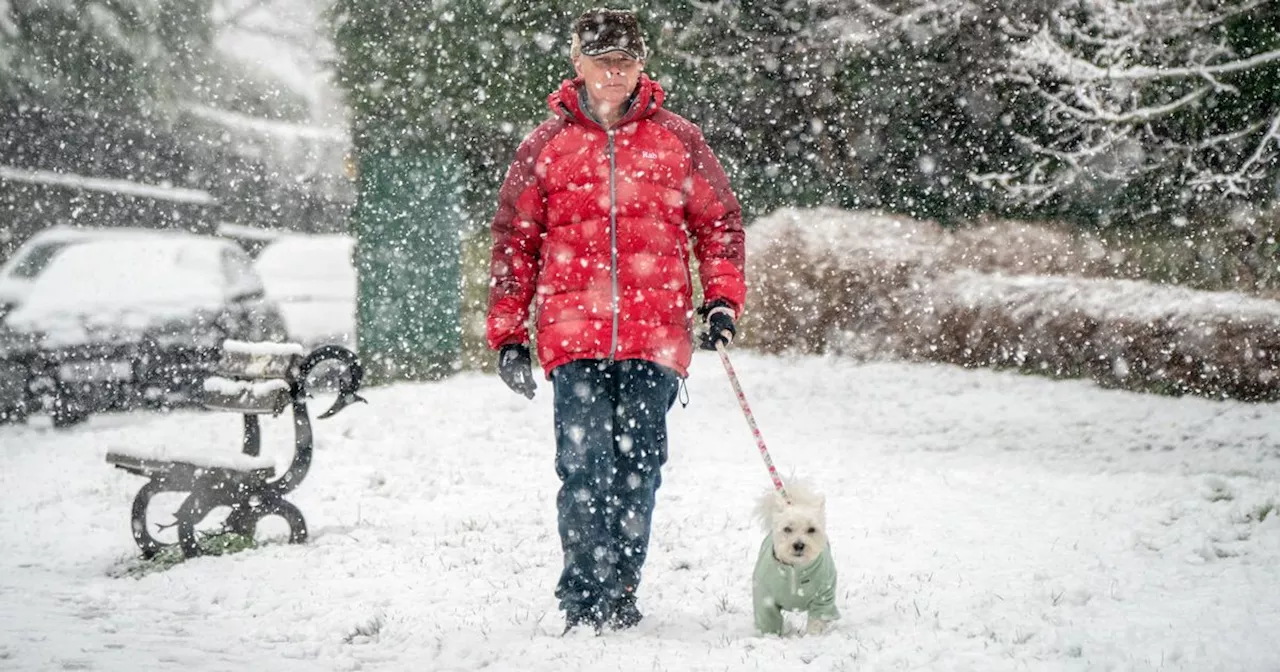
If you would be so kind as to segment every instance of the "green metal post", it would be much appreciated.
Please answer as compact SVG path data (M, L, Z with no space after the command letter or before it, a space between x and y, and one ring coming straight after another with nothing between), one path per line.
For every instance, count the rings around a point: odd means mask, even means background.
M358 167L360 184L355 221L355 264L358 276L357 330L359 351L371 382L402 380L437 380L460 369L461 334L460 315L461 291L461 212L458 196L457 162L443 155L407 155L384 152L359 157Z

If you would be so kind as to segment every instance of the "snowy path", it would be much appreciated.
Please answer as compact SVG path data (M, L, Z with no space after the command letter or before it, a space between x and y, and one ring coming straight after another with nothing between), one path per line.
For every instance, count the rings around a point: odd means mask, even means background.
M748 512L769 483L717 360L700 354L690 381L691 406L672 410L672 456L664 475L642 605L648 619L634 632L562 639L552 588L560 561L555 530L549 387L543 383L533 404L507 392L495 378L468 374L440 384L372 390L371 403L319 424L316 465L294 499L308 517L314 539L304 547L271 546L229 557L200 559L138 579L108 576L136 553L128 533L128 505L143 479L109 468L101 458L112 446L183 441L232 451L239 440L234 416L206 414L106 417L69 433L34 427L0 429L0 669L29 670L475 670L880 670L1280 670L1280 523L1280 488L1280 408L1171 399L1100 390L1092 385L942 367L763 358L738 352L734 361L779 469L807 474L828 494L835 557L841 572L844 620L824 638L759 638L750 631L749 573L760 536ZM266 450L285 444L284 423L274 422Z

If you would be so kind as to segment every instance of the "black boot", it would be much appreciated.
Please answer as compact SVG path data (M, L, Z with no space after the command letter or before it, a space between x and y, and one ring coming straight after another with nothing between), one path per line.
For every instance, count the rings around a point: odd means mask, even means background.
M562 635L566 635L575 628L586 626L591 628L597 636L602 632L605 620L602 610L596 606L591 608L566 610L565 617L565 628Z
M634 594L627 593L616 601L609 620L609 626L616 630L623 630L635 627L644 617L638 608Z

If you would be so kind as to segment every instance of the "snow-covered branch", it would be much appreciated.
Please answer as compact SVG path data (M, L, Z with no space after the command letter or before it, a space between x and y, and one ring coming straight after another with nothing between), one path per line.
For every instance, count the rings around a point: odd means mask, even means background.
M1205 172L1190 181L1191 186L1197 188L1218 187L1231 196L1247 197L1249 185L1266 176L1261 166L1265 160L1275 156L1276 152L1271 146L1280 144L1280 113L1277 113L1273 118L1266 132L1258 142L1252 154L1234 171L1228 174Z
M1280 147L1280 114L1269 106L1257 106L1257 82L1239 75L1280 67L1280 48L1249 54L1240 54L1215 26L1240 18L1268 2L1250 2L1227 8L1153 0L1083 0L1061 8L1037 26L1015 22L1008 33L1016 41L999 79L1041 105L1037 113L1020 117L1015 139L1037 159L1018 170L969 175L971 180L1026 205L1041 203L1073 185L1124 184L1143 174L1159 173L1159 181L1168 185L1182 184L1194 190L1199 198L1213 200L1246 197L1277 172L1273 160Z
M1210 64L1202 64L1180 67L1167 67L1135 66L1127 68L1106 68L1095 65L1083 59L1067 56L1067 67L1060 67L1060 71L1072 73L1071 79L1078 82L1105 81L1110 82L1152 80L1197 77L1211 78L1216 76L1252 70L1268 64L1280 61L1280 48L1245 58L1224 63ZM1055 50L1045 50L1050 53L1066 53L1059 47Z
M902 39L914 42L923 42L954 31L962 17L976 15L978 6L970 0L900 0L896 2L878 2L871 0L828 0L822 4L834 10L834 16L819 27L821 31L834 37L836 42L848 46L863 46L874 43Z
M1119 125L1144 123L1166 116L1186 107L1199 100L1210 91L1212 87L1203 87L1193 91L1178 99L1166 104L1135 108L1122 112L1115 112L1106 108L1103 102L1086 92L1077 92L1077 97L1087 109L1083 110L1064 104L1061 108L1079 119L1106 122Z

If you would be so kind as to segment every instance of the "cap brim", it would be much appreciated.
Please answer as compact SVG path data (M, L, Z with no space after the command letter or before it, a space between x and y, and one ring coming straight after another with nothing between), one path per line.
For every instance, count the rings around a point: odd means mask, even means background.
M583 47L580 51L584 55L593 57L615 52L621 52L626 54L636 60L642 60L641 56L632 50L624 47L616 46L609 46L590 50Z

